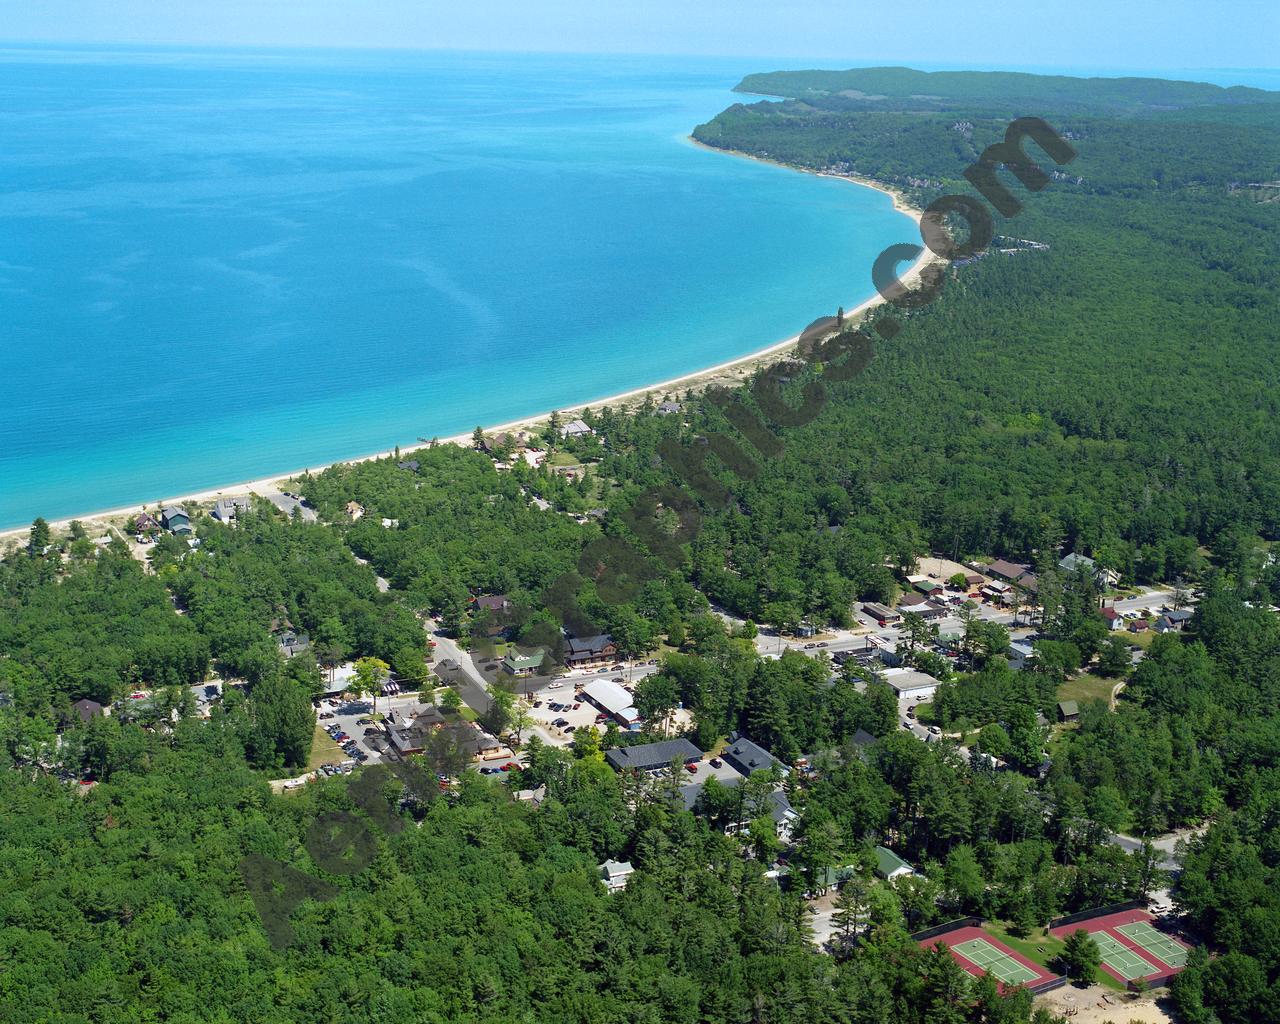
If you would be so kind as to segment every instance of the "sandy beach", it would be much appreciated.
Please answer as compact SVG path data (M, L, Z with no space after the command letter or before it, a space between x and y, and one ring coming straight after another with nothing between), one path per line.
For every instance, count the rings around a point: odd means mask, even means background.
M704 369L622 393L595 398L570 407L554 410L563 418L588 409L638 407L649 397L659 400L666 396L718 386L736 386L766 363L795 347L801 336L797 334L743 356ZM49 523L57 531L77 519L87 527L118 525L139 512L169 504L207 504L226 497L272 494L288 486L288 482L308 473L315 474L335 465L356 463L389 457L397 450L393 448L364 455L296 469L271 476L166 498L160 503L151 502L69 517ZM901 193L879 182L848 176L818 175L877 190L891 197L895 209L913 219L918 226L922 211L909 204ZM486 433L526 429L545 423L553 412L547 412L484 428ZM926 248L918 260L899 278L907 286L915 282L926 266L938 259ZM855 321L886 300L877 294L845 311L846 323ZM816 173L737 152L709 147L690 139L693 144L713 152L750 159L800 173ZM29 526L0 531L0 544L11 546L14 540L27 537ZM438 443L471 445L471 433L438 439ZM402 456L428 446L422 443L398 448Z

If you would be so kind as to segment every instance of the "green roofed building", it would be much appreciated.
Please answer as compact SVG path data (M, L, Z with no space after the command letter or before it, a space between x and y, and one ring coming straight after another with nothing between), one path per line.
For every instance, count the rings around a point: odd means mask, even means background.
M1058 718L1060 722L1069 722L1076 721L1079 717L1079 706L1077 701L1071 700L1059 702L1057 706L1058 712Z
M526 655L513 651L509 652L503 659L502 666L505 671L512 675L520 677L532 675L542 666L544 658L544 652L540 650Z
M876 866L874 871L878 877L887 880L892 880L901 876L914 874L912 867L902 858L886 848L877 845L875 849Z

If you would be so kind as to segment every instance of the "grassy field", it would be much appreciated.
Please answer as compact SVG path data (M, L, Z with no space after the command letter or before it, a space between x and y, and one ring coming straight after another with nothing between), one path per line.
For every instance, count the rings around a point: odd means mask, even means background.
M1083 703L1094 700L1109 701L1111 690L1119 680L1106 678L1089 673L1083 673L1059 685L1056 696L1058 701L1074 700Z
M315 728L311 753L307 766L307 771L313 771L325 763L338 763L346 759L346 755L337 744L321 727L317 721Z
M1017 937L1010 932L1007 924L1003 922L986 922L982 928L1013 950L1021 954L1031 961L1057 973L1061 969L1053 963L1065 944L1064 940L1048 935L1044 929L1035 929L1025 937ZM1122 992L1128 991L1125 986L1105 972L1099 969L1096 980L1101 985Z

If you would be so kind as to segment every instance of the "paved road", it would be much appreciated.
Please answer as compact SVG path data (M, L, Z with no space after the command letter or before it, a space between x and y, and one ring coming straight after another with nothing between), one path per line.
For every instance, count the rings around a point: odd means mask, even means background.
M1200 833L1206 826L1192 829L1187 829L1161 836L1151 837L1151 843L1160 856L1158 866L1164 870L1178 870L1181 866L1176 854L1176 844ZM1142 839L1120 834L1114 834L1109 841L1130 853L1136 852L1142 848Z

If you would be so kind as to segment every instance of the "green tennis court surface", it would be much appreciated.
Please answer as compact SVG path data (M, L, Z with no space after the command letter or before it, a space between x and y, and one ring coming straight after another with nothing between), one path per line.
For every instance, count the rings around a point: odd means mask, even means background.
M1140 921L1117 926L1116 931L1140 945L1145 950L1171 967L1180 968L1184 967L1187 961L1189 950L1183 945L1158 931L1149 922Z
M1038 980L1040 976L988 942L982 939L975 938L961 943L954 947L954 951L1003 983L1012 985L1032 983Z
M1097 945L1102 957L1103 963L1117 973L1125 982L1160 973L1159 969L1122 944L1114 937L1106 932L1094 932L1089 935Z

